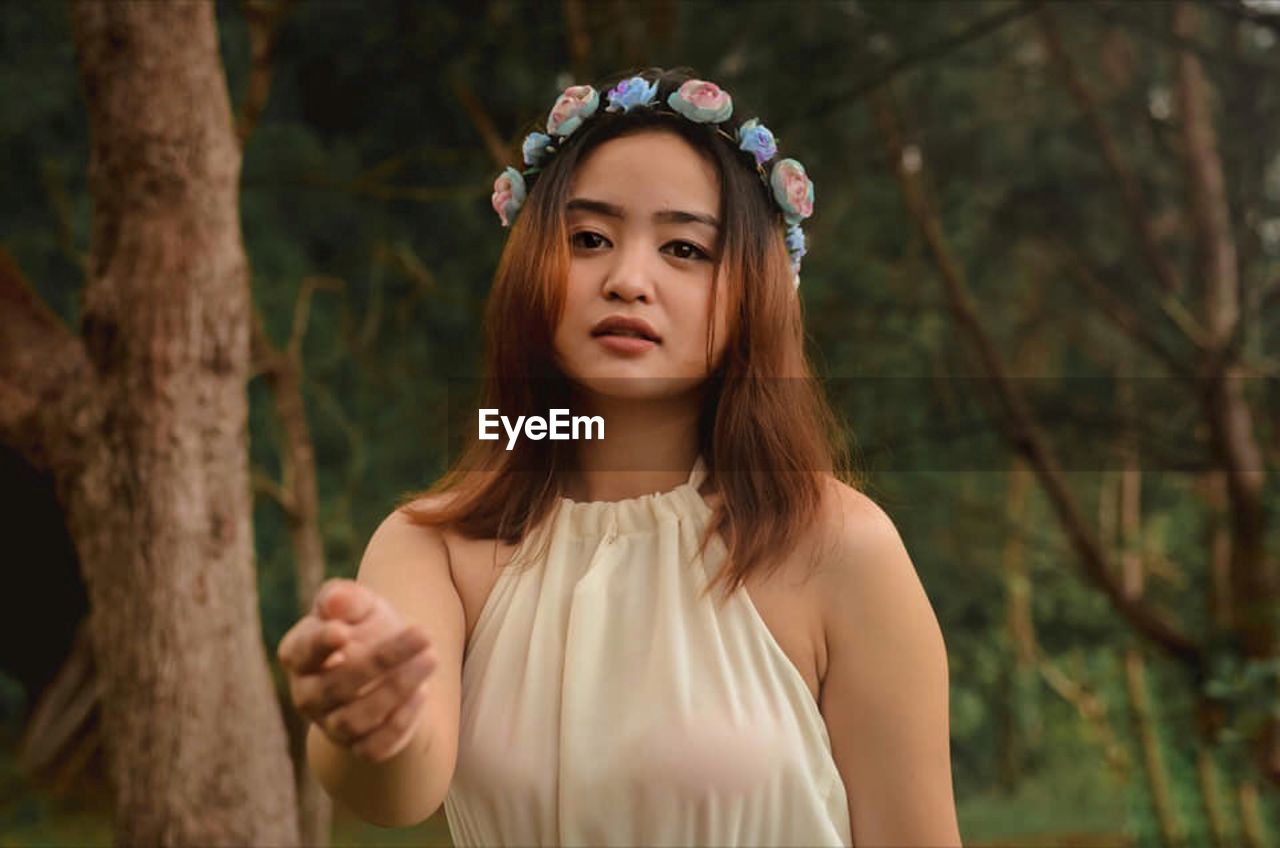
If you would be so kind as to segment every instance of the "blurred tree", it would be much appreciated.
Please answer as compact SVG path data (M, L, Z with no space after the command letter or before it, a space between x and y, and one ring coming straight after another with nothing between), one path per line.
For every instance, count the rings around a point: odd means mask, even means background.
M4 439L54 478L89 590L91 635L101 691L102 721L114 794L117 844L287 845L298 841L294 790L284 731L264 652L255 591L247 435L250 294L238 212L241 158L220 58L213 8L210 4L120 4L86 0L71 7L76 56L91 134L89 176L94 215L80 333L70 333L8 263L0 281L5 308L0 319Z

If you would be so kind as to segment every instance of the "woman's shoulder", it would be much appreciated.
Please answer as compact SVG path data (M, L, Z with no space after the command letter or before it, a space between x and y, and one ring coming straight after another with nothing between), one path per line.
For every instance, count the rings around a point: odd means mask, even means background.
M818 572L829 585L833 581L848 581L851 572L863 567L888 547L902 544L896 526L886 510L868 493L830 474L822 476L822 493L816 519L810 524L806 538L810 556L819 562Z
M888 514L869 494L829 473L820 476L821 486L818 508L799 536L796 548L800 560L844 560L862 546L896 530ZM701 493L708 506L715 510L723 501L722 493L713 488Z
M823 474L822 479L823 485L822 506L820 512L825 524L855 531L883 530L886 524L892 524L890 517L883 507L870 495L863 490L830 474Z
M846 619L856 611L883 604L893 608L916 603L924 596L920 579L897 526L885 508L867 493L834 478L828 478L819 522L815 522L816 589L820 596L825 620Z
M454 523L434 523L429 528L430 532L438 533L449 553L456 575L472 573L478 571L486 574L492 571L493 564L504 565L510 561L520 544L504 540L485 534L475 535L466 532ZM404 504L401 510L423 516L438 514L453 505L464 493L457 488L424 494ZM426 519L411 519L418 523L429 524Z
M459 496L457 489L443 491L427 492L403 501L391 513L397 520L417 528L422 534L434 537L446 546L452 556L466 539L457 531L454 521L442 520L442 516L455 502Z

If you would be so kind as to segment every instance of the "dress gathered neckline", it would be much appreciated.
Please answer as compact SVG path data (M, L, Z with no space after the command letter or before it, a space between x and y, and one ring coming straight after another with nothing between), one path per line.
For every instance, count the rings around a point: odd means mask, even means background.
M562 496L558 497L558 501L574 506L592 506L602 504L608 504L622 506L634 501L643 501L674 496L682 489L691 487L696 491L706 477L706 465L703 456L699 454L686 480L671 489L615 500L577 500Z
M678 519L683 516L692 516L704 520L712 511L699 490L707 475L705 458L699 453L686 480L672 489L613 501L602 500L580 501L561 496L557 500L558 516L564 520L575 536L610 535L654 531L656 516Z

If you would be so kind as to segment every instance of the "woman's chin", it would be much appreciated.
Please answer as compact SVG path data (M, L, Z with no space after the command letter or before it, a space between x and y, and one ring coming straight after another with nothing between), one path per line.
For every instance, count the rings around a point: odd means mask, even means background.
M623 369L597 368L579 376L571 376L572 380L585 390L596 396L613 400L654 400L678 397L696 386L698 382L689 378L655 374L647 369Z

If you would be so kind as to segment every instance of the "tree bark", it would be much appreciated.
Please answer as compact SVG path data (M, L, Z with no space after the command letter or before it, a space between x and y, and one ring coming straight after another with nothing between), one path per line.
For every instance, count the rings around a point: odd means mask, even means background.
M101 687L104 746L115 795L115 841L122 845L291 845L298 841L294 786L285 731L265 656L256 592L247 438L250 297L238 212L240 153L221 65L213 4L81 2L71 7L77 64L91 131L89 182L94 217L79 339L38 300L11 262L0 265L0 436L53 475L89 590L91 639Z

